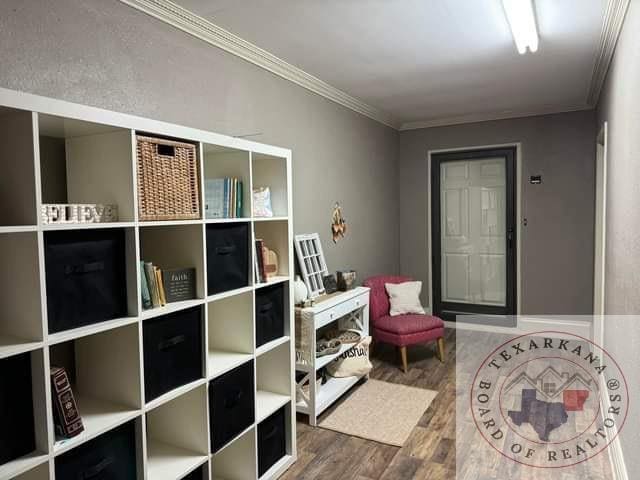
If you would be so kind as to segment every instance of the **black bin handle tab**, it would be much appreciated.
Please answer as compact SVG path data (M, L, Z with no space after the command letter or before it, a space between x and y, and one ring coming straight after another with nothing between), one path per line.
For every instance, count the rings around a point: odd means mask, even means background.
M95 477L101 473L107 468L114 463L114 457L106 457L94 465L78 473L77 480L87 480Z
M272 425L269 430L265 433L263 438L264 440L268 440L272 438L276 435L278 431L278 427L276 425Z
M225 396L224 401L224 405L225 409L229 409L233 408L238 405L238 404L244 395L244 390L240 388L236 388L234 392L229 394Z
M105 270L104 263L105 262L99 261L75 265L64 265L64 275L77 275L91 273Z
M220 246L216 247L216 250L215 250L218 255L229 255L235 252L236 250L236 246L234 245L229 245L227 246Z
M178 335L165 339L157 344L160 351L166 351L171 349L185 342L186 338L186 335L182 334Z
M260 314L264 314L269 312L269 311L273 309L274 305L275 304L271 301L269 301L262 304L260 304L259 311Z

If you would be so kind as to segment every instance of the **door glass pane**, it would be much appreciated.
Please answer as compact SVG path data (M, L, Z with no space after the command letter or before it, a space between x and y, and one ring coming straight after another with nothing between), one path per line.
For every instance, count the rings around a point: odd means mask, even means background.
M506 165L504 157L445 162L440 164L441 220L441 301L449 302L499 306L506 306L506 279L507 257L506 232Z

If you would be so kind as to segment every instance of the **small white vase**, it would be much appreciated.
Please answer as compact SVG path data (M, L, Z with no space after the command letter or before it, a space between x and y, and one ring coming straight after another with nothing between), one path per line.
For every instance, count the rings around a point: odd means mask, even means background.
M294 284L294 300L296 305L304 303L308 297L308 290L306 285L301 279L299 275L297 275Z

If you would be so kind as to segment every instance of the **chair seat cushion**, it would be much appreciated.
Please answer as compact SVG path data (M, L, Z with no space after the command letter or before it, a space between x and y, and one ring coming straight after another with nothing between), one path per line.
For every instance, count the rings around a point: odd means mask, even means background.
M430 315L414 314L406 314L408 315L388 316L380 317L375 323L375 328L380 330L398 335L410 335L415 333L424 332L435 329L440 329L444 327L444 322L438 317Z

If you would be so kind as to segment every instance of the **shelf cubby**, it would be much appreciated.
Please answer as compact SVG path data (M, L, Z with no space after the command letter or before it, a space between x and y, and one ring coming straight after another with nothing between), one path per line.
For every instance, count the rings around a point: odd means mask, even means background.
M6 409L0 415L4 426L0 431L0 444L6 447L9 443L15 448L19 448L18 443L25 446L25 454L0 464L0 478L12 478L46 461L49 450L48 443L47 406L46 386L45 382L48 377L45 373L44 354L42 348L0 360L0 375L6 388L0 395L0 401ZM26 453L26 445L32 441L32 451ZM4 399L5 391L9 396ZM12 424L19 421L19 425Z
M286 281L289 277L290 267L288 254L290 245L293 241L289 237L288 222L285 220L273 220L275 221L255 222L254 227L254 235L256 239L263 239L264 245L275 252L278 258L278 272L267 280L266 284L282 281Z
M208 461L207 394L205 384L155 408L146 413L147 455L147 468L148 478L153 480L182 478Z
M217 480L255 480L257 477L256 448L256 435L255 428L251 427L217 453L212 456L211 469L212 479Z
M290 459L290 453L292 450L291 403L285 403L280 407L259 422L256 429L257 433L258 475L260 479L265 478L275 478L280 474L283 467Z
M45 458L44 462L39 465L16 476L15 480L50 480L49 465Z
M0 358L37 348L43 338L42 302L40 282L40 270L38 248L38 235L33 231L23 233L0 233L0 263L2 267L0 271L0 304L2 308L0 315Z
M54 444L54 453L58 455L103 433L137 416L142 405L141 392L140 359L138 335L138 326L134 324L50 346L49 350L51 367L64 367L68 375L85 430L77 436L69 439L57 438Z
M207 224L205 230L207 263L207 287L209 298L237 290L243 289L251 285L251 281L253 274L252 264L251 231L251 222L234 223Z
M212 218L207 216L206 208L204 208L205 214L205 219L212 221L230 221L251 217L251 210L250 153L246 151L228 148L210 144L204 143L203 148L204 163L203 163L205 190L203 194L204 203L206 207L206 180L222 178L236 178L243 183L242 200L243 211L241 218L230 218L226 217L218 218Z
M0 141L3 147L0 153L0 167L2 171L0 178L0 227L7 226L37 225L36 183L34 149L33 114L30 112L0 107Z
M270 189L271 203L274 217L282 217L286 218L289 214L288 207L288 194L287 159L280 157L256 153L252 153L252 189L267 187Z
M135 212L133 164L133 136L131 130L94 123L41 114L37 117L39 121L40 170L42 203L81 203L92 204L96 203L117 205L119 222L132 222L136 219Z
M277 347L263 354L256 359L256 378L257 382L256 405L256 422L259 423L280 408L291 402L291 372L290 368L283 368L283 365L288 365L287 360L290 356L290 346L288 342L281 344Z
M202 299L206 297L205 291L204 256L205 252L203 230L203 225L198 224L162 225L149 226L147 223L140 227L139 233L140 245L140 261L151 262L163 270L177 268L196 268L196 280L195 291L197 299Z
M43 233L45 275L49 340L57 343L115 326L129 323L138 316L138 273L136 265L136 228L124 228L106 228L66 231L47 231Z
M247 361L251 360L254 350L253 317L253 292L249 291L208 303L208 378L214 378L229 371Z

